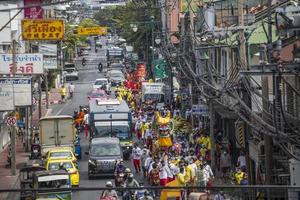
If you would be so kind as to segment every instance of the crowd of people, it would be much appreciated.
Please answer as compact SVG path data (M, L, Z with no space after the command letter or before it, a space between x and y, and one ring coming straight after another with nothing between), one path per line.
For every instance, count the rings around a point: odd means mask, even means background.
M211 160L211 151L212 145L210 136L207 130L198 128L194 129L191 134L172 133L169 122L167 120L163 129L158 124L157 113L163 117L167 117L167 113L171 113L170 108L166 106L158 110L157 109L150 113L143 110L143 106L139 100L139 94L131 91L123 87L115 89L118 100L126 100L133 110L134 122L134 131L136 135L137 141L134 145L132 152L132 160L136 174L141 173L151 186L166 186L171 182L176 180L179 186L198 186L203 188L202 192L208 192L213 183L217 181L222 184L237 184L244 185L248 184L246 169L246 161L243 152L239 155L237 164L233 164L232 153L231 145L224 145L222 142L223 137L222 132L217 132L215 136L216 146L215 161ZM171 141L171 145L163 146L160 140L162 136L162 132L167 134ZM216 169L212 170L211 165L212 161L215 163ZM156 196L160 195L156 191ZM180 195L188 195L182 193Z

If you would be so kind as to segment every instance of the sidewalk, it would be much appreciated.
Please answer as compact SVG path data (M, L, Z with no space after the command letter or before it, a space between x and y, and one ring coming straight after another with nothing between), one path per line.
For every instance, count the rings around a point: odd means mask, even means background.
M0 153L0 188L19 188L19 176L18 172L21 167L27 162L29 158L30 152L26 153L21 140L17 139L16 142L16 159L17 175L15 176L11 176L10 168L5 168L6 163L7 165L7 161L8 149L6 145L5 149ZM59 90L57 89L51 89L49 95L49 104L52 104L59 103L60 98ZM38 108L36 105L36 107L31 117L32 117L32 122L31 127L38 127L39 117ZM12 198L10 196L14 194L12 193L0 193L0 200L4 200ZM42 116L44 116L50 112L51 111L46 109L45 103L43 103L42 106Z
M21 140L17 139L16 142L16 159L17 175L15 176L11 176L11 173L10 168L5 168L5 166L7 163L8 148L6 146L6 149L2 152L0 154L0 178L1 176L0 183L0 188L12 188L16 187L19 188L18 181L19 177L18 176L18 170L27 162L29 154L25 152ZM9 193L0 193L0 200L4 200L8 199L8 197Z

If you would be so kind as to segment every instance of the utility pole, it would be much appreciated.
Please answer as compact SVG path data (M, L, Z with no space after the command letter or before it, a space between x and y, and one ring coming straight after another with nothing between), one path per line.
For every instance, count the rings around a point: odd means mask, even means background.
M243 148L245 148L246 165L248 174L248 180L250 184L254 184L254 179L251 164L249 152L249 137L251 133L251 127L245 122L243 123L244 129L244 144ZM239 38L240 44L239 48L240 54L240 61L242 65L242 62L245 63L246 69L249 69L249 65L247 55L246 46L245 33L242 29L239 33ZM242 27L244 26L244 0L238 0L238 16L239 26ZM244 84L246 83L242 82L242 99L250 109L252 106L251 97L246 88ZM248 81L246 77L244 77L244 81Z
M273 169L272 165L273 161L272 156L272 150L273 142L272 137L265 134L264 136L264 140L265 160L266 179L265 184L269 185L273 183L273 176L272 169ZM268 34L267 57L268 63L272 63L272 9L271 11L272 0L268 0ZM263 100L263 118L266 122L268 117L269 116L264 112L269 110L269 101L268 103L269 95L268 77L263 75L262 79L262 95L265 100ZM275 113L276 111L277 110L272 111Z
M44 75L45 79L45 83L46 97L46 109L50 108L49 107L49 102L48 87L48 71L46 71Z
M215 115L213 103L213 99L209 99L209 119L210 117L209 125L211 144L211 149L210 153L211 159L211 167L213 170L217 168L215 168L216 163L214 162L216 162L215 155L215 140L214 133L215 119Z
M42 101L42 96L41 81L41 77L39 74L38 79L38 83L39 87L38 85L39 91L39 103L38 108L39 120L42 116L42 105L41 107Z
M11 159L11 173L14 177L16 174L16 130L15 125L11 125ZM16 50L16 42L14 39L12 42L12 59L13 71L12 75L14 78L17 70ZM14 114L16 113L14 112L13 112Z

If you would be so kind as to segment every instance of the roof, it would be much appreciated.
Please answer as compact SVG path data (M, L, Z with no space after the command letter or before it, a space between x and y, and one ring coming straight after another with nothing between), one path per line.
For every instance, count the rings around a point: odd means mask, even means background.
M108 79L103 77L104 78L98 78L94 81L96 82L97 81L104 80L108 81Z
M65 157L61 157L63 158L56 158L52 159L52 158L47 161L48 165L50 163L59 163L64 162L62 163L69 162L73 163L71 158Z
M91 140L91 144L99 144L108 143L112 144L113 143L118 143L116 144L120 143L120 142L119 138L113 137L103 137L99 138L94 138Z
M100 126L98 125L107 126L111 126L109 125L118 126L129 126L129 125L128 121L111 121L113 122L109 121L101 121L99 122L95 122L95 126Z
M117 104L118 103L114 103L118 100L114 99L113 101L111 100L104 101L104 100L99 101L95 100L91 100L90 103L90 112L93 113L114 113L118 112L122 113L126 112L126 113L130 112L130 109L127 103L123 100ZM105 102L109 102L109 101L113 102L111 104L107 103L104 103ZM100 105L101 103L102 101L103 103L105 105Z
M57 119L73 119L73 117L69 115L57 115L55 116L49 116L40 118L40 120L44 120Z

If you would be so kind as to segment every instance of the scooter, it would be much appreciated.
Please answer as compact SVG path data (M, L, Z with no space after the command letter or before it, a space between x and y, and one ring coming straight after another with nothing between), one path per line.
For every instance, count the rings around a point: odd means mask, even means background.
M86 59L84 57L82 60L82 66L85 66L86 64Z
M103 66L101 62L100 64L99 62L98 67L99 72L102 72L103 68Z

